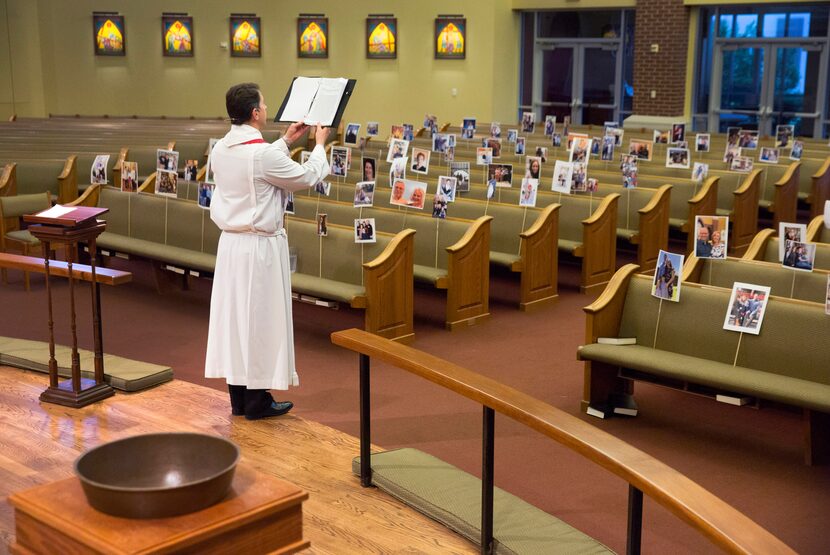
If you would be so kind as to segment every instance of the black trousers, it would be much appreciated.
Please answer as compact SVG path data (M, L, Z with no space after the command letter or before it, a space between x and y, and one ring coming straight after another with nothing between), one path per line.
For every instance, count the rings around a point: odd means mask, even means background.
M274 399L268 390L248 389L244 386L228 385L233 415L257 416L261 414L270 407Z

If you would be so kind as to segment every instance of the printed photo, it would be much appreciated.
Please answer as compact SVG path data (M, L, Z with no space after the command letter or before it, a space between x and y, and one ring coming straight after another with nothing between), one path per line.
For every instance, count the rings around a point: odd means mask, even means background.
M210 208L213 193L215 188L215 184L205 183L198 183L198 205L203 208L208 209ZM293 196L292 199L291 213L293 213ZM287 208L284 212L288 212Z
M137 162L133 161L122 161L121 178L121 191L126 192L137 192L138 180Z
M599 156L600 152L600 148L602 144L602 137L593 137L591 145L590 154L593 158Z
M566 147L568 151L572 151L572 146L574 141L579 138L588 138L588 135L583 133L569 133L567 136L567 142Z
M671 142L676 144L685 140L686 124L684 123L676 123L672 125L671 136Z
M613 136L615 140L614 148L621 148L623 145L624 129L620 128L610 128L606 127L605 136Z
M495 182L495 187L512 187L512 178L513 166L510 164L490 164L488 167L488 182Z
M515 144L515 148L514 153L517 155L525 155L525 147L526 137L517 137Z
M423 209L425 203L427 187L426 183L411 180L399 179L394 182L390 199L390 204L418 209Z
M586 192L591 193L596 193L598 190L598 179L596 178L588 178L586 182Z
M547 147L543 147L539 146L535 150L534 156L539 158L540 159L543 164L547 161L548 151Z
M453 162L450 167L451 176L456 179L456 192L469 192L470 188L470 162Z
M502 133L500 123L498 122L491 122L490 127L490 137L496 138L500 138Z
M327 236L327 213L319 213L316 218L317 224L317 235L323 237Z
M90 176L90 184L99 184L103 185L107 184L107 166L109 161L110 155L96 155L96 156L91 167Z
M448 200L446 197L439 193L436 193L433 198L433 203L432 218L445 219L447 214Z
M215 138L210 138L208 148L207 170L206 172L205 181L209 183L215 183L213 170L211 166L211 157L212 151L215 145L219 140Z
M462 138L468 139L472 139L474 137L476 130L476 118L464 118L462 122Z
M443 153L449 145L448 144L448 136L445 134L441 134L437 133L432 136L432 151L436 152Z
M454 202L455 200L457 183L457 178L448 176L439 176L438 181L438 195L442 196L447 202Z
M710 148L710 134L700 134L696 134L695 141L695 152L709 152Z
M813 271L816 248L816 243L810 243L794 241L785 241L785 255L782 263L783 266L798 270L807 271Z
M331 175L342 177L346 176L348 169L347 162L349 154L349 149L346 147L335 147L337 146L331 148L330 161L330 169Z
M753 158L746 156L738 156L733 159L730 168L733 171L743 172L747 173L753 170Z
M667 130L663 131L654 129L653 134L653 144L668 144L670 138L671 132Z
M446 148L444 152L444 161L447 162L452 162L454 159L455 147L451 146Z
M294 195L293 191L286 194L284 205L284 214L295 214Z
M304 164L309 160L311 155L311 151L304 150L300 152L300 164Z
M560 147L562 142L562 138L561 134L557 133L554 133L551 138L552 138L552 146L555 147Z
M743 149L753 150L758 148L759 136L759 132L751 130L742 130L739 135L739 140L738 145Z
M169 150L157 149L157 164L156 168L157 170L178 172L178 161L179 153L175 151Z
M770 294L770 288L765 286L749 284L740 282L734 282L724 323L724 329L734 331L749 333L755 335L759 334L766 307Z
M764 163L779 163L779 158L780 152L778 148L761 147L759 156L757 161Z
M367 218L363 219L354 219L355 243L376 243L375 226L375 218Z
M346 130L344 136L344 144L355 145L356 147L359 134L360 124L356 123L350 123L346 125Z
M620 167L623 179L623 188L636 188L638 184L638 159L636 155L632 155L621 155L621 160Z
M431 152L425 149L417 148L413 147L412 152L412 162L410 168L411 172L422 174L428 174L429 164Z
M672 168L689 169L690 165L690 153L688 149L681 148L669 147L666 151L666 168Z
M551 137L555 131L556 127L556 115L547 115L545 117L544 132L544 136Z
M775 148L788 148L794 136L794 125L777 125L775 133Z
M403 140L404 129L402 125L392 125L391 130L390 137L393 139L399 139Z
M569 155L569 162L587 163L589 155L591 149L592 139L585 137L575 137L571 144L571 149Z
M406 175L406 169L408 161L408 157L404 157L402 158L396 158L391 164L389 172L390 181L389 182L390 187L392 187L395 181L399 179L405 179Z
M327 197L330 195L331 183L327 181L321 181L316 184L313 189L317 194L322 195Z
M507 142L512 144L516 142L518 138L518 129L508 129L507 134Z
M571 187L572 192L586 192L587 188L587 162L572 162L573 169Z
M187 160L184 170L184 181L196 181L198 172L198 160Z
M731 167L733 160L741 155L741 148L736 144L732 144L728 143L725 149L723 160L727 165L728 168Z
M493 157L492 149L485 147L480 147L476 149L476 165L488 165L492 163Z
M368 136L377 136L379 133L379 122L367 122L367 129L366 131Z
M792 146L789 158L796 161L801 160L803 151L803 142L797 140L792 142Z
M522 179L521 191L519 199L519 205L525 207L535 207L539 181L540 180L526 177Z
M675 147L678 148L687 149L688 151L688 141L687 141L683 140L685 141L680 141L676 143L675 142Z
M355 184L354 207L367 207L373 205L373 199L375 188L375 181L362 181Z
M707 163L695 162L693 168L691 179L697 183L703 183L708 176L709 166Z
M679 302L680 298L680 290L684 255L671 253L660 250L658 256L658 261L654 275L651 294L656 297L674 302Z
M535 112L524 112L522 115L521 124L521 128L523 133L533 133L535 128Z
M482 146L491 149L493 158L497 158L501 157L502 143L501 139L493 138L489 138L484 140Z
M694 255L698 258L725 259L727 255L728 227L728 217L724 216L697 216L695 223L695 235L696 239L694 249Z
M409 146L409 142L401 139L392 139L390 145L387 156L386 162L392 163L394 159L404 157L406 157Z
M807 229L806 224L779 222L778 236L780 239L778 242L778 260L783 262L785 257L785 244L789 242L806 242Z
M540 157L530 156L526 158L525 167L525 177L540 180L541 168L542 162Z
M828 274L827 279L826 297L825 306L825 313L830 316L830 274Z
M635 156L640 160L651 161L652 155L653 143L646 141L634 139L631 139L629 143L629 148L628 153Z
M362 160L362 181L376 181L376 176L377 160L374 158L364 157Z
M736 145L737 147L740 138L740 134L742 130L740 127L727 127L727 145Z
M178 174L174 171L168 171L158 170L157 172L155 184L155 194L173 197L177 197L177 186Z
M559 193L570 194L571 188L573 169L573 164L569 162L565 162L561 160L556 160L554 167L551 190Z
M611 135L607 135L602 138L602 143L600 155L600 159L603 161L613 161L614 157L614 152L616 141L615 137Z
M425 114L423 125L424 128L428 129L432 132L437 131L438 127L438 116L431 114Z
M402 125L403 129L403 139L411 142L414 138L414 124L407 124L405 123Z

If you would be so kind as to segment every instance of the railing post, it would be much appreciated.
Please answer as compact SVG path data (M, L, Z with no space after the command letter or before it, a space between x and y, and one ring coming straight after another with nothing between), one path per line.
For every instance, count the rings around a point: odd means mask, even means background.
M359 379L360 385L360 470L361 484L364 488L372 485L371 454L370 401L370 356L361 353L359 356L360 375Z
M628 523L628 529L626 551L627 555L639 555L641 551L642 521L643 495L644 493L629 483Z
M481 553L487 555L494 553L493 536L493 500L494 478L494 428L495 410L483 405L482 465L482 481L481 532Z

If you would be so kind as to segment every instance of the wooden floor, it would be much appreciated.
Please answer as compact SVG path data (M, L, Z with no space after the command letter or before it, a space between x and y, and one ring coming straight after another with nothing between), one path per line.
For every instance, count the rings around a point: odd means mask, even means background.
M73 463L81 452L100 443L141 433L172 431L195 431L225 436L240 446L244 460L260 471L290 481L309 492L310 498L304 505L304 536L312 543L307 553L477 553L476 546L373 488L362 488L351 470L351 459L359 453L358 439L323 425L290 415L274 419L250 422L241 417L231 417L226 394L178 380L138 394L118 394L100 403L78 410L39 403L38 396L48 383L45 375L0 366L0 497L0 552L5 552L15 536L13 513L5 498L12 492L71 476Z

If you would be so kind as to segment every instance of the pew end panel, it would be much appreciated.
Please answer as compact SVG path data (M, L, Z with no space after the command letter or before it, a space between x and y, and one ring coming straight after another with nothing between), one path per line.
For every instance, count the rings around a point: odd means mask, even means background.
M603 286L610 280L616 269L616 243L617 211L620 195L616 193L605 197L590 217L582 221L583 231L583 244L574 251L575 256L583 258L580 291L586 293Z
M775 183L773 201L770 207L773 217L774 229L778 229L779 223L784 222L797 222L797 210L801 162L794 162L788 168L784 175Z
M464 326L472 325L489 317L489 254L492 216L482 216L476 220L456 243L446 248L448 255L447 300L445 326L451 330ZM440 281L436 286L441 287Z
M371 261L363 264L367 303L365 318L366 330L386 338L407 342L411 340L414 334L413 316L414 310L414 278L413 274L414 248L414 230L408 229L397 234L378 257Z
M825 231L829 228L824 228L823 214L819 214L812 218L807 228L806 239L809 242L815 242L830 243L830 231Z
M618 337L620 328L623 308L631 276L639 272L639 265L627 264L617 271L598 298L582 310L586 313L586 344L595 343L598 337ZM581 409L584 413L592 405L597 406L606 404L613 394L633 394L633 382L620 377L617 366L584 360L583 398L581 402ZM578 349L577 359L582 360Z
M812 219L823 214L825 202L830 199L830 156L828 156L815 174L811 176L811 191L807 201L810 205L810 214Z
M638 246L638 265L645 271L656 267L660 250L668 250L670 203L672 185L666 184L657 189L646 206L638 210L639 216L639 227L635 242Z
M558 298L559 214L561 204L551 204L544 208L531 226L520 234L521 263L520 302L520 309L525 310L553 302Z
M765 260L767 245L769 239L775 236L777 230L769 229L765 229L758 232L754 237L742 257L743 259L754 260Z
M9 163L4 166L2 174L0 174L0 197L7 196L17 196L17 180L16 163ZM9 217L0 223L0 227L10 230L14 230L19 229L19 223L17 218Z
M123 162L126 160L129 150L127 147L122 147L119 152L119 154L112 168L112 177L113 185L120 187L121 181L121 175Z
M730 215L730 227L729 252L735 256L739 256L745 252L756 233L758 224L758 205L760 197L760 191L762 174L762 170L753 170L744 180L740 187L733 192L733 203ZM694 237L690 237L690 241L694 241Z
M695 240L694 233L694 223L699 215L711 215L717 213L718 190L720 183L720 179L717 175L709 178L703 183L700 189L692 198L688 200L688 216L686 221L681 228L681 231L687 234L687 254L693 252Z
M70 155L66 160L63 169L57 178L58 186L58 204L66 204L78 198L77 169L77 155Z
M65 204L68 206L81 206L94 207L98 206L98 201L100 196L101 188L101 184L91 184L84 192L84 193L74 200Z
M157 176L157 172L155 171L148 176L142 184L138 187L137 192L144 193L155 194L155 183Z

